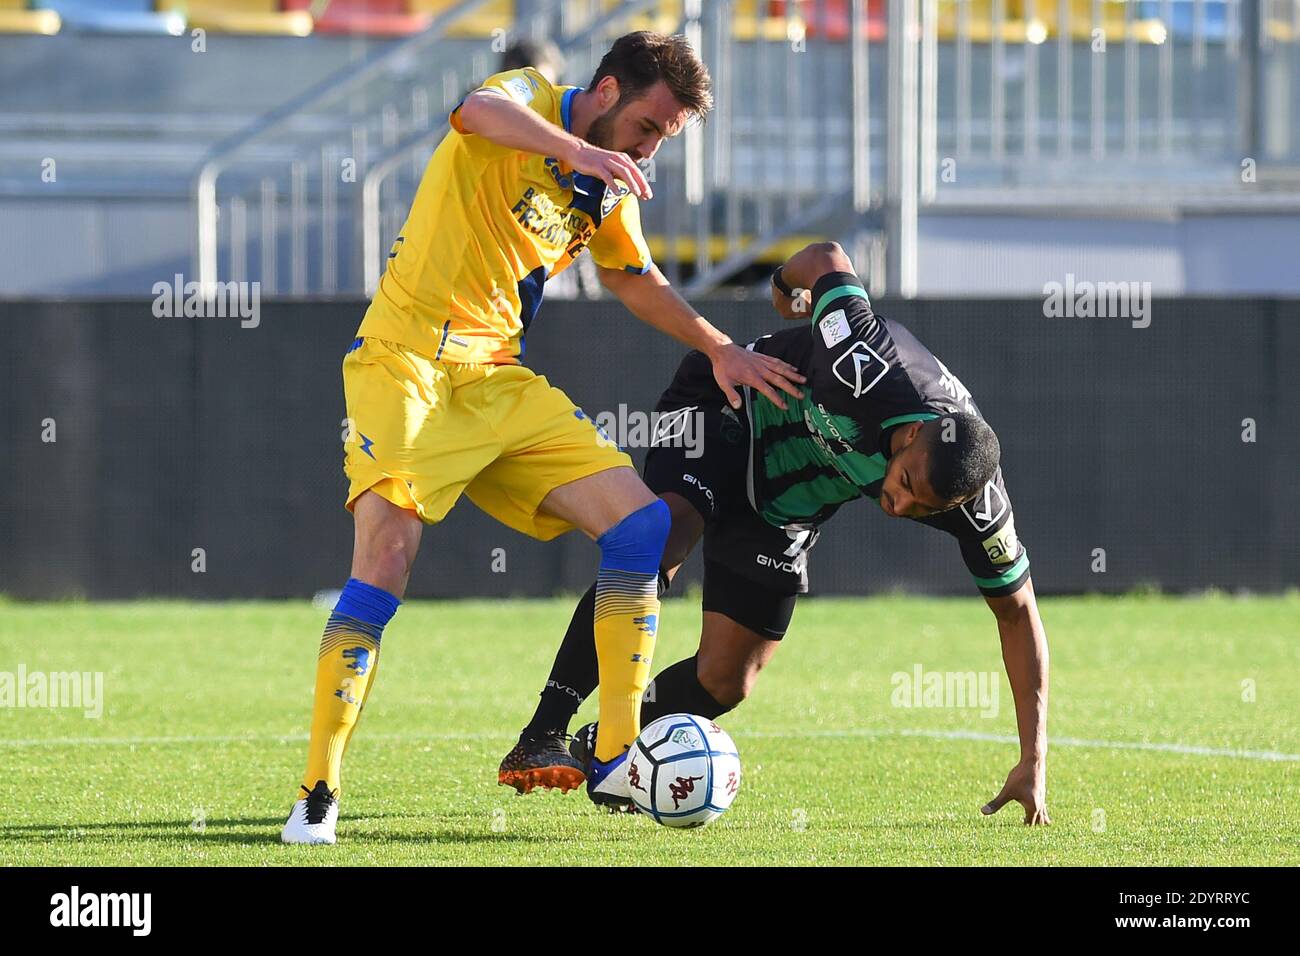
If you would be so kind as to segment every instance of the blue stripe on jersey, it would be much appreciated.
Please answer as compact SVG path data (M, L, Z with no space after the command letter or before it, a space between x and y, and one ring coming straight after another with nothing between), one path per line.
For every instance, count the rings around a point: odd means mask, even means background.
M566 90L562 97L561 106L561 116L563 128L567 132L571 132L571 106L573 97L584 89L580 87L575 87Z
M596 177L574 172L573 177L572 198L569 206L587 214L592 220L593 226L599 227L603 219L602 206L607 187L605 183Z
M544 293L544 286L547 276L546 267L539 266L528 274L524 279L519 281L517 288L521 307L520 319L525 333L534 319L541 305Z

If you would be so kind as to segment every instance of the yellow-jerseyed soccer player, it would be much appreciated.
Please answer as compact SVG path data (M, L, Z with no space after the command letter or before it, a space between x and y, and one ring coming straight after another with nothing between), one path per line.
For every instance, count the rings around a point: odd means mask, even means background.
M680 299L651 261L639 224L638 202L652 193L636 162L651 159L663 141L711 109L710 77L684 37L641 32L622 36L602 59L588 89L555 86L532 68L493 75L451 113L449 130L428 164L407 221L392 247L386 273L342 365L350 428L344 457L355 530L351 575L327 624L320 647L307 767L281 839L291 843L334 843L342 757L376 675L384 628L398 610L424 525L440 522L461 494L510 527L545 541L576 526L597 541L601 551L594 615L600 682L600 725L594 752L581 764L554 741L521 740L499 777L524 793L538 786L570 789L585 781L595 803L621 804L628 795L623 753L639 731L639 706L648 678L658 616L658 573L669 522L666 506L643 485L625 454L607 442L564 393L522 365L527 333L540 305L545 281L589 248L603 283L639 318L712 358L715 378L733 404L739 405L738 386L749 386L784 406L777 389L797 395L802 376L785 362L739 348ZM619 361L616 347L601 359Z

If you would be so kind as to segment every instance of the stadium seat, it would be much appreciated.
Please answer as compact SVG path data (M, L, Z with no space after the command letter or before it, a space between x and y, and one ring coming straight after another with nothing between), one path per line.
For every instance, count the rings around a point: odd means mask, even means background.
M185 28L185 19L180 13L158 13L153 10L152 0L37 0L33 5L38 9L54 11L61 17L64 31L105 33L181 35Z
M624 27L625 31L646 30L668 33L673 33L679 30L683 15L683 0L661 0L648 12L642 13L628 19ZM602 12L606 12L621 5L621 0L602 0Z
M432 17L426 13L412 13L407 0L332 0L315 20L315 31L321 33L339 33L396 36L414 33L426 29ZM285 11L311 11L313 0L284 0Z
M446 33L451 37L491 37L496 30L510 30L515 27L515 5L513 0L490 0L472 12L457 19ZM461 0L409 0L411 13L436 16L460 5Z
M846 41L850 34L851 0L767 0L768 16L783 19L787 16L787 3L794 3L805 25L806 35L810 38L820 38L835 41ZM869 0L866 4L866 35L869 40L880 41L886 37L886 19L885 0Z
M11 33L51 35L58 33L62 25L60 16L56 11L43 9L30 9L27 0L0 0L0 33Z
M186 16L189 26L217 32L301 36L309 35L313 29L313 20L309 13L302 11L282 11L278 0L157 0L156 7L159 12L178 12Z
M1168 33L1168 27L1150 13L1153 5L1131 0L1133 8L1133 34L1139 42L1162 43ZM1077 41L1090 41L1093 28L1093 6L1090 0L1070 0L1070 18L1069 27L1072 38ZM1101 25L1107 42L1123 42L1126 31L1126 3L1107 2L1103 4ZM1062 28L1058 0L1038 0L1034 5L1034 16L1046 29L1046 36L1058 37ZM1008 16L1014 10L1017 16L1024 16L1025 0L1008 0ZM1190 6L1184 2L1176 2L1173 6ZM1213 2L1206 2L1206 8L1213 6ZM983 0L982 6L988 6L988 0ZM1025 39L1022 31L1020 39Z
M770 14L767 0L735 0L732 9L732 34L735 39L743 41L751 41L759 39L775 42L785 42L789 40L788 25L783 15L778 17Z

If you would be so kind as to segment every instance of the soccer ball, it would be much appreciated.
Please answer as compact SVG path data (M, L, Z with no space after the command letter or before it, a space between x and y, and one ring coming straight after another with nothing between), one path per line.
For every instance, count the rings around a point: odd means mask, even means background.
M741 782L741 765L736 747L730 736L710 719L686 714L675 714L659 718L643 729L628 753L628 782L633 801L639 809L662 825L684 828L703 826L720 816L733 802Z

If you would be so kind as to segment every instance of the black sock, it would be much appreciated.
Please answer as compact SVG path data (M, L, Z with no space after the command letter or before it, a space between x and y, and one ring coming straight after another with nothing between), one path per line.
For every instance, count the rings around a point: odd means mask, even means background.
M713 720L733 708L723 706L699 683L697 670L698 664L697 655L678 662L665 669L651 681L642 705L641 722L643 727L662 716L678 713L686 713Z
M598 685L599 672L594 633L595 583L579 601L556 657L533 718L522 733L526 737L539 737L551 733L566 733L571 720L581 704Z

